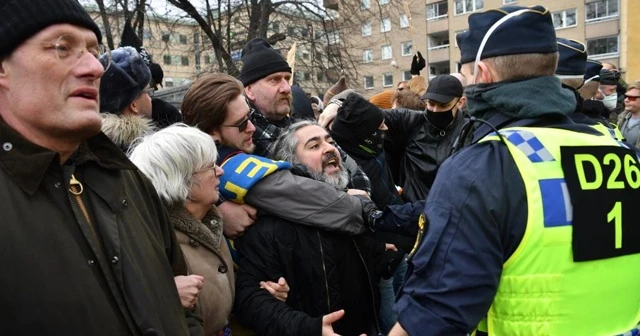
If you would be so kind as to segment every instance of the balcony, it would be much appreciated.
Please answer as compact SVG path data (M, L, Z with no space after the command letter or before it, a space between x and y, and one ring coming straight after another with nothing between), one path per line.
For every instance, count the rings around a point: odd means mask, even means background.
M445 15L429 19L428 18L426 23L427 29L427 34L438 33L438 32L447 31L449 30L449 24L448 15L445 14Z
M590 23L585 25L585 35L586 39L591 39L597 37L605 36L618 35L620 27L620 23L618 19L614 19L612 20L602 21Z
M450 57L449 52L449 44L445 44L447 45L443 45L433 46L428 48L428 56L427 61L430 63L444 62L449 60Z

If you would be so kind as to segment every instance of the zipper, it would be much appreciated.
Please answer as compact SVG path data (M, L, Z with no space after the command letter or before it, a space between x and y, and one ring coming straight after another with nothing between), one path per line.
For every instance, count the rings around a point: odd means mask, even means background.
M81 196L84 190L83 185L75 177L72 173L69 186L69 191L73 196L77 203L89 227L89 228L97 243L100 251L105 255L105 251L100 238L98 232L93 224L90 217L86 206Z
M322 240L319 231L315 230L320 244L320 248L322 263L323 271L324 275L325 285L327 300L327 314L331 313L331 309L329 292L328 279L326 271L326 267L323 248L322 245Z
M373 285L371 281L371 276L365 261L359 249L357 244L353 238L351 238L352 241L360 259L362 263L367 274L367 277L371 292L372 296L372 306L377 329L376 330L378 335L382 335L378 317L378 313L376 309L375 302L375 294Z

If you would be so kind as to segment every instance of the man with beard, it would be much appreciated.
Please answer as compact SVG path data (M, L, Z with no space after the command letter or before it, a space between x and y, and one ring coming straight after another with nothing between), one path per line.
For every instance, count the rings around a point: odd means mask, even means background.
M251 40L243 47L242 54L243 67L238 78L244 86L245 95L256 112L251 115L251 120L255 127L255 132L253 133L254 153L260 156L269 156L271 152L271 147L281 130L296 121L291 116L292 90L289 82L292 75L290 66L278 51L274 50L266 40L261 38L256 38ZM341 151L343 160L349 174L352 187L370 192L370 181L358 166L356 162Z
M241 322L261 335L345 335L376 334L380 332L378 317L379 299L377 284L380 276L389 277L399 259L397 254L385 250L395 250L394 246L379 243L361 235L352 237L341 236L314 228L303 226L276 216L260 216L255 224L237 244L239 259L242 266L237 275L236 310ZM314 122L304 121L293 124L284 130L274 145L273 159L289 162L297 172L344 190L349 180L339 153L327 131ZM291 287L287 301L282 303L265 292L257 289L255 284L264 279L277 279L285 276Z

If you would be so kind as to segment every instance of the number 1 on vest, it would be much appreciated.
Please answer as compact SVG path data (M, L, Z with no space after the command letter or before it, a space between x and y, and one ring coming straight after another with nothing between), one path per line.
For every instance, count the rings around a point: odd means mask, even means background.
M614 204L613 209L608 213L607 218L609 224L614 219L615 231L615 248L619 250L622 246L622 203L619 201Z

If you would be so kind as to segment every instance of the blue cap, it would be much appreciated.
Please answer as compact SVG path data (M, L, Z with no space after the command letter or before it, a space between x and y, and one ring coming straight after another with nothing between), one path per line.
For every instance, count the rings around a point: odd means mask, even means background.
M581 42L574 40L569 40L562 38L558 38L557 41L558 45L559 59L557 68L555 74L561 78L583 78L585 72L587 57L586 46Z
M489 10L479 13L471 14L468 19L469 25L468 31L458 34L456 38L461 51L461 63L463 64L475 61L476 56L485 35L494 24L507 15L520 10L524 10L524 12L508 19L493 31L482 51L480 59L484 59L498 56L522 54L540 54L557 52L557 44L555 30L550 12L542 6L527 7L515 6L505 6L498 9Z
M588 59L586 62L585 73L584 77L585 81L591 80L594 81L600 82L600 77L599 79L600 71L603 66L601 62L594 60Z

